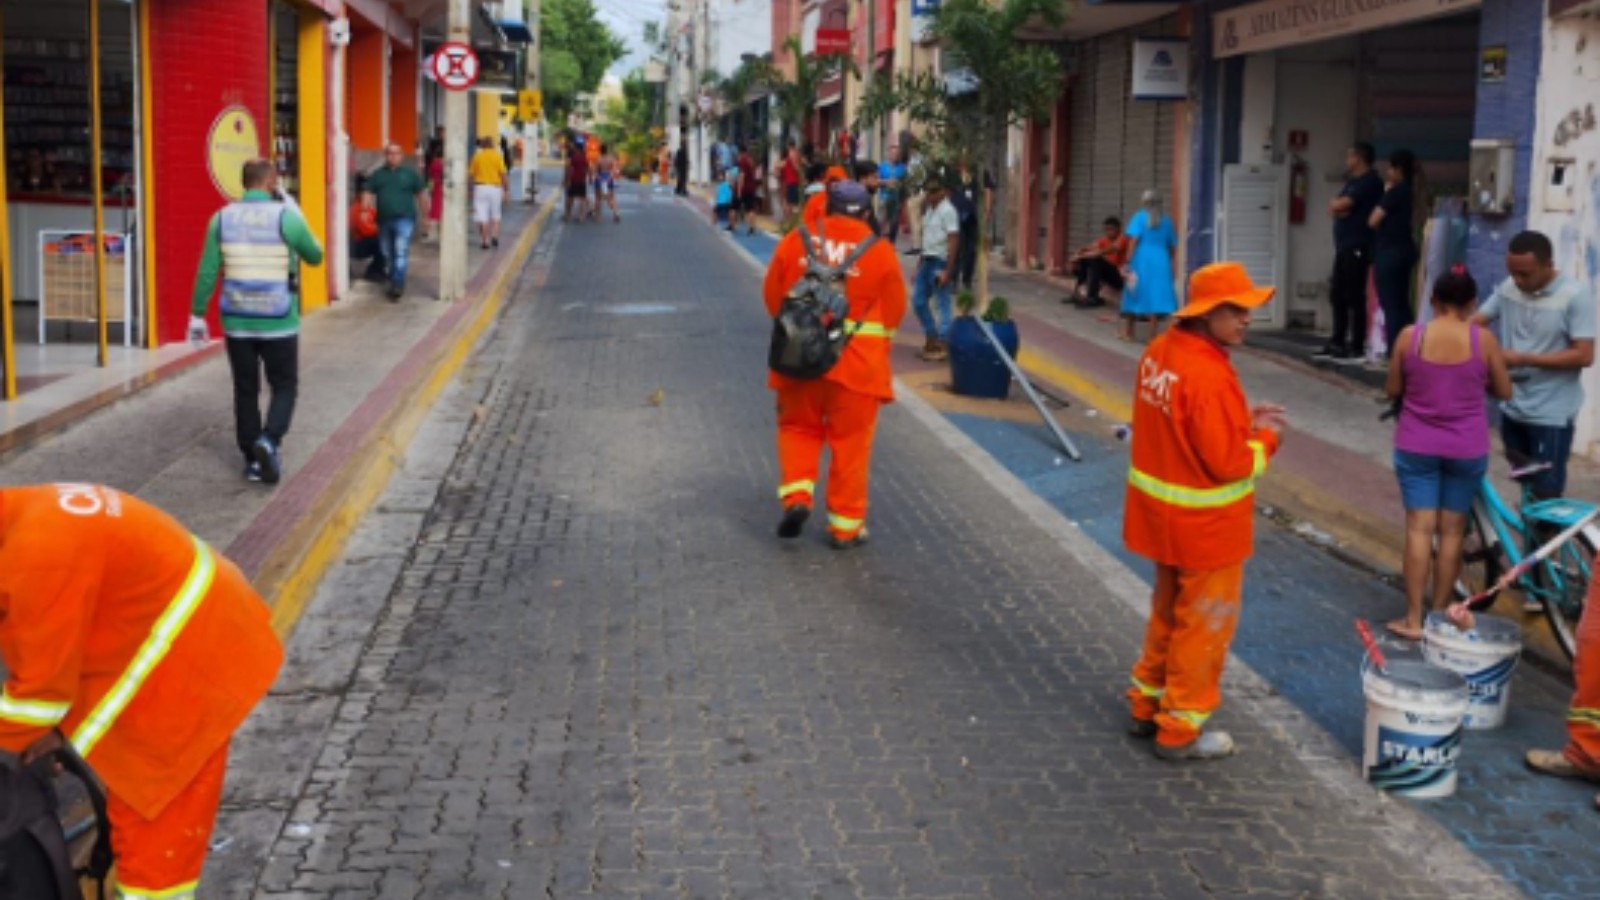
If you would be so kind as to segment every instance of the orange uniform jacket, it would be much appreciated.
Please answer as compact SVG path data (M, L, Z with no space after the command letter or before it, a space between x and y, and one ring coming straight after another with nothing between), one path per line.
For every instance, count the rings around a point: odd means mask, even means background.
M802 209L801 220L805 227L815 235L818 227L818 223L822 221L826 214L827 190L825 189L809 195L806 199Z
M893 401L891 359L892 335L906 313L907 297L902 272L892 244L880 240L857 262L845 279L845 292L850 308L850 319L865 326L850 341L838 363L823 378L854 391L886 401ZM784 237L776 249L764 282L764 299L769 314L775 316L789 290L797 283L808 265L800 232L797 228ZM866 223L849 217L828 215L822 224L828 263L837 265L872 233ZM777 390L794 383L792 379L769 372L769 386Z
M0 747L19 752L55 726L61 729L118 797L146 818L155 818L229 738L271 686L283 657L264 604L235 566L206 547L164 512L112 489L88 485L46 485L0 491L0 654L10 672L0 699Z
M1270 431L1255 431L1245 396L1224 348L1205 337L1175 327L1151 343L1140 362L1132 425L1133 435L1124 524L1124 540L1129 549L1160 564L1193 570L1217 569L1243 563L1252 553L1254 482L1278 447L1278 437Z

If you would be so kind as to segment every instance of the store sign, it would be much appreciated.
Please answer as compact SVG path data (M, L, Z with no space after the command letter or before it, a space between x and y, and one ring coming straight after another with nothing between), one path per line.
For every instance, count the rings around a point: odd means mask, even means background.
M1439 16L1468 11L1481 5L1481 0L1265 0L1212 15L1213 42L1212 55L1218 59L1318 41Z
M476 53L479 63L479 73L474 89L508 92L515 89L518 55L516 51L502 51L478 47Z
M1134 41L1132 56L1132 98L1136 100L1185 100L1188 95L1189 50L1187 41L1182 39L1163 39L1141 38Z
M819 28L816 32L815 52L819 55L848 54L851 49L851 33L849 29L833 28Z
M243 164L262 157L259 134L254 119L244 106L226 107L214 122L208 134L206 152L209 173L218 191L231 201L244 197L242 174Z

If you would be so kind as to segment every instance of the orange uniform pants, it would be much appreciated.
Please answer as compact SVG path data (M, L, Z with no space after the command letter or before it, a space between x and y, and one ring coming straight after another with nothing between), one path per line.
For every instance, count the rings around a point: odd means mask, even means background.
M830 534L847 541L864 529L868 503L870 457L881 400L824 380L793 383L777 390L778 453L781 482L778 494L785 508L797 504L812 505L824 446L833 454L828 474L827 501Z
M1134 718L1158 723L1157 741L1168 746L1181 746L1197 738L1204 725L1221 700L1220 680L1238 617L1242 592L1243 564L1212 570L1187 570L1159 564L1142 656L1132 671L1132 686L1129 691Z
M203 766L192 782L153 819L146 819L120 800L114 792L107 792L107 812L111 824L118 897L128 900L194 900L223 788L228 751L225 743Z
M1590 771L1600 771L1600 607L1600 576L1591 579L1582 616L1576 633L1577 645L1573 668L1576 689L1568 714L1569 741L1564 751L1565 755L1573 764Z

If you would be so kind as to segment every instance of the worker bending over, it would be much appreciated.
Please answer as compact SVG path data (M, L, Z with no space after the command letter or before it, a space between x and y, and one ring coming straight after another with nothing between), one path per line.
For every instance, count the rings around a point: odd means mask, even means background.
M1126 547L1156 563L1155 584L1143 652L1132 673L1132 734L1156 738L1155 755L1168 760L1208 759L1231 755L1234 743L1228 734L1203 728L1220 701L1220 679L1239 613L1244 561L1253 553L1253 486L1278 448L1285 415L1282 406L1249 406L1229 358L1230 349L1242 344L1254 309L1271 300L1275 289L1255 287L1240 264L1225 262L1205 266L1190 276L1188 304L1176 313L1178 325L1153 341L1141 359L1136 386L1124 528Z
M871 449L879 407L894 400L890 354L894 332L906 312L907 300L903 278L891 244L875 242L862 253L844 277L844 296L848 303L847 329L852 333L837 363L820 378L805 381L769 372L769 386L777 392L778 450L783 517L778 534L785 538L797 538L811 513L824 445L832 452L827 491L830 536L834 548L849 549L865 543ZM805 226L825 263L837 267L856 254L858 245L875 236L865 221L871 200L864 186L844 180L828 187L826 212L815 230ZM764 297L768 313L776 316L789 292L807 270L808 260L802 229L794 229L778 244L765 278Z
M0 696L0 746L31 761L62 747L63 735L94 769L106 787L120 898L193 900L223 786L230 737L272 685L283 655L265 606L240 571L159 509L105 486L63 484L0 489L0 655L10 672Z

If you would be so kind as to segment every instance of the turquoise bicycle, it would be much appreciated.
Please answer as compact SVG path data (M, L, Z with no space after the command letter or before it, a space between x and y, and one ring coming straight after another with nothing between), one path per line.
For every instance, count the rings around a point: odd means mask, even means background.
M1528 464L1513 458L1511 477L1522 486L1522 503L1516 511L1502 500L1487 474L1480 486L1467 522L1463 545L1462 567L1454 591L1463 600L1491 587L1505 573L1534 553L1540 544L1586 518L1596 509L1594 504L1565 498L1537 501L1531 495L1528 482L1550 464ZM1580 529L1576 535L1513 582L1527 609L1541 607L1562 650L1571 658L1576 648L1576 629L1582 613L1596 551L1600 546L1600 527L1592 522Z

